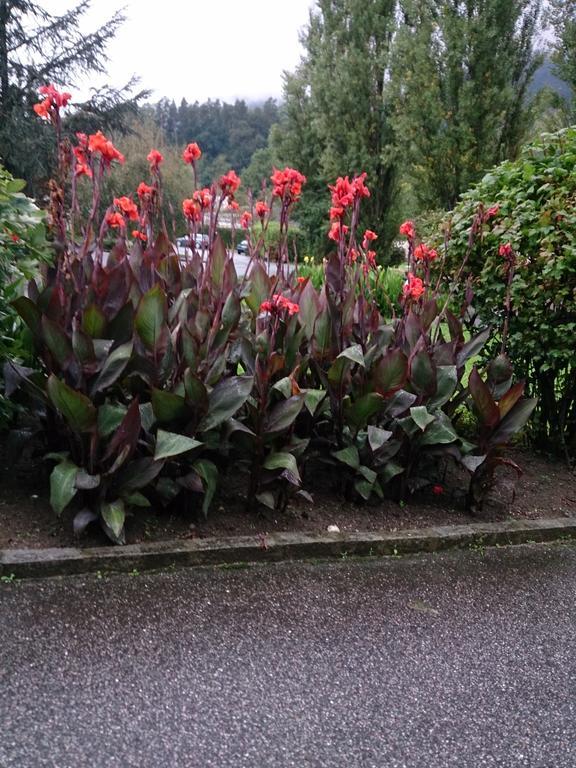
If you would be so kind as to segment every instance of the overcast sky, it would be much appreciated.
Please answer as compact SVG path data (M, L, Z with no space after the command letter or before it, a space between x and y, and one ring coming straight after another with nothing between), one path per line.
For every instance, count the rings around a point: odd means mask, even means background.
M282 96L282 70L294 70L300 58L299 30L307 24L309 8L314 5L314 0L168 0L151 3L140 0L93 0L90 13L86 15L85 29L90 30L103 23L119 8L124 6L127 19L109 49L110 58L107 81L114 86L124 85L133 73L141 78L141 87L154 90L151 99L155 101L164 96L175 99L177 103L184 97L190 102L219 98L228 102L240 97L249 100ZM41 4L50 12L59 14L78 4L67 0L45 0Z

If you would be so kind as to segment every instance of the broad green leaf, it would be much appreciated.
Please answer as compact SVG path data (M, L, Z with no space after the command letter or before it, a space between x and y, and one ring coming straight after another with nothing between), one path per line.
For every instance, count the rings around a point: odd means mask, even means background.
M116 543L123 544L125 540L124 535L125 509L123 501L119 499L110 503L102 503L100 510L102 518L105 524L105 529L112 540Z
M264 468L270 470L277 470L282 469L289 472L298 482L300 479L296 458L292 454L285 452L279 452L268 455L264 463Z
M332 456L339 461L356 470L360 467L360 458L358 450L355 446L350 446L332 453Z
M121 491L123 495L138 490L143 489L154 481L164 466L164 461L156 461L150 457L134 460L122 468L116 480L116 485Z
M21 317L29 328L33 335L36 339L40 334L41 320L42 316L40 311L36 304L29 298L24 296L20 296L11 303Z
M379 476L381 483L385 484L391 481L395 477L400 474L404 472L404 467L394 462L391 461L386 463L382 470L379 472Z
M504 418L508 413L516 404L524 394L525 385L523 381L510 388L501 398L498 404L499 413L501 418Z
M94 475L90 474L83 469L79 469L76 476L75 481L76 488L82 490L92 490L100 486L101 478L100 474Z
M405 354L401 350L397 349L384 355L375 368L373 375L373 381L374 389L384 397L388 397L398 390L403 388L406 383L408 374L408 360Z
M305 398L305 406L312 416L314 416L318 410L319 406L325 401L327 394L325 390L312 389L304 390Z
M56 514L60 515L75 495L77 491L76 482L76 478L79 468L71 462L64 460L56 465L52 471L50 478L50 503Z
M476 472L476 471L484 462L486 458L486 455L479 456L471 455L467 455L469 456L464 456L461 460L462 465L472 473Z
M82 330L92 338L103 339L106 327L106 318L102 311L95 305L91 303L84 311L82 318Z
M439 411L434 422L428 426L421 439L420 445L448 444L456 441L458 436L449 418Z
M514 435L524 427L531 415L538 402L536 398L521 400L509 411L503 419L490 439L490 442L497 445L506 443Z
M41 322L42 335L43 339L54 358L62 368L72 358L73 352L71 342L64 330L56 323L43 315Z
M147 508L151 507L150 501L140 492L137 491L132 493L124 495L123 500L127 506L131 506L143 508Z
M356 491L364 500L368 501L368 500L372 494L374 487L374 483L367 480L363 478L356 480L354 486Z
M428 396L434 395L436 391L436 380L435 367L431 358L426 349L420 349L411 355L410 362L410 371L409 375L410 383L417 394Z
M109 356L106 360L92 388L92 395L111 387L120 377L126 368L132 355L133 349L133 342L131 341L121 345L111 352Z
M218 426L230 417L234 416L247 400L252 390L253 382L253 376L239 376L225 379L215 386L209 396L209 411L199 426L199 431L207 431Z
M223 282L224 270L227 258L226 248L220 235L217 235L210 253L208 257L211 280L214 286L218 288L221 288Z
M150 350L155 350L160 341L167 316L167 303L166 296L160 285L156 285L143 295L140 301L135 318L135 328L140 338L146 347Z
M390 431L384 430L378 427L372 426L368 426L368 440L371 450L375 453L392 437L393 433Z
M53 405L63 416L72 429L80 433L89 432L96 426L97 417L97 410L89 398L65 384L52 374L48 379L47 388L48 395Z
M311 282L312 281L308 281L301 293L298 300L299 308L299 318L305 330L307 339L311 340L313 335L316 319L320 310L320 303L318 295Z
M230 293L225 302L222 312L222 323L225 329L231 329L237 324L241 314L241 307L240 300L235 293Z
M153 410L156 420L160 423L168 423L185 418L188 412L188 409L185 398L170 392L153 388L151 392L151 401Z
M218 470L215 464L208 460L201 459L194 463L193 468L202 479L204 491L204 496L202 506L202 512L206 518L216 490L218 481Z
M419 406L410 408L410 415L413 420L423 432L427 427L430 424L436 419L432 414L430 414L425 406Z
M192 438L179 434L158 430L154 460L156 461L183 454L204 444Z
M452 365L436 366L436 373L437 387L435 395L431 399L428 404L429 410L435 410L441 407L448 402L456 390L458 381L457 374L457 367Z
M274 434L279 433L288 429L292 426L303 407L305 399L301 396L294 396L277 404L272 410L266 422L265 430L266 434Z
M100 436L104 438L107 437L118 428L126 413L126 407L124 406L108 404L104 404L98 408L98 432Z
M369 419L378 413L384 404L384 400L383 396L375 392L370 392L360 398L347 409L345 413L346 419L350 424L359 429L365 427Z
M460 367L464 365L468 359L478 355L491 335L491 328L486 328L475 337L463 345L457 356L457 366Z
M269 298L272 292L271 287L271 280L262 264L257 260L251 268L249 276L249 290L245 299L248 306L254 315L258 315L262 302Z
M373 470L366 466L362 465L358 469L358 474L359 474L372 485L376 481L377 477L377 473Z

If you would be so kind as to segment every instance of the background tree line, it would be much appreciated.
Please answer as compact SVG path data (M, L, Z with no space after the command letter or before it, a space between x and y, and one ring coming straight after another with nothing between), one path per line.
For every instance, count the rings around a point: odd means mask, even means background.
M239 99L233 105L216 100L176 103L163 98L156 105L142 105L146 92L134 93L134 86L101 92L73 112L67 123L67 130L111 130L121 148L130 148L126 165L111 178L109 194L131 194L146 170L144 159L152 138L170 160L166 163L167 205L177 206L177 198L189 192L189 179L178 166L179 154L186 143L197 140L204 152L199 171L204 184L231 167L242 174L245 186L258 187L274 165L294 165L309 178L298 214L312 249L326 248L326 185L337 176L367 171L372 195L364 212L366 224L379 231L380 258L386 258L400 218L453 207L459 196L496 163L517 156L521 145L535 133L569 124L574 118L573 94L576 87L576 0L317 0L301 36L304 53L296 71L285 74L283 101L250 105ZM105 48L123 20L119 13L88 37L79 33L79 22L89 3L85 0L62 17L54 17L30 0L0 0L0 158L13 173L26 179L30 191L38 195L53 163L48 132L29 112L40 84L49 81L73 87L78 72L105 70Z

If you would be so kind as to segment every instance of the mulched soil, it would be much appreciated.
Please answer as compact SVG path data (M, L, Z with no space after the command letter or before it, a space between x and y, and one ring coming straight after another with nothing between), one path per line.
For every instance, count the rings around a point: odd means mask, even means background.
M331 476L319 474L312 489L314 503L296 500L284 514L247 512L233 482L227 482L208 520L194 512L141 510L127 521L127 543L214 536L255 535L284 531L322 532L334 524L342 531L396 530L446 524L460 524L476 521L465 509L465 495L460 489L464 478L446 477L444 494L437 496L428 491L417 494L408 503L400 504L390 500L362 505L344 501L334 493ZM44 463L29 459L15 464L9 459L6 447L0 440L0 548L35 548L77 546L82 547L105 545L111 543L95 525L78 537L73 534L71 521L74 510L67 511L58 519L51 509L48 500L48 468ZM506 511L510 516L519 518L559 517L576 515L575 474L557 459L516 448L509 454L525 471L516 484L515 497L507 498Z

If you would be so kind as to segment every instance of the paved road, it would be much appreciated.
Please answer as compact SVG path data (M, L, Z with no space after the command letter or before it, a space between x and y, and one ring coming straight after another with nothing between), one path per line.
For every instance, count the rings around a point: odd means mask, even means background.
M576 766L576 546L539 546L365 562L263 566L240 570L204 570L145 575L81 578L0 584L0 767L5 768L189 768L268 767L465 768L500 767L559 768Z

